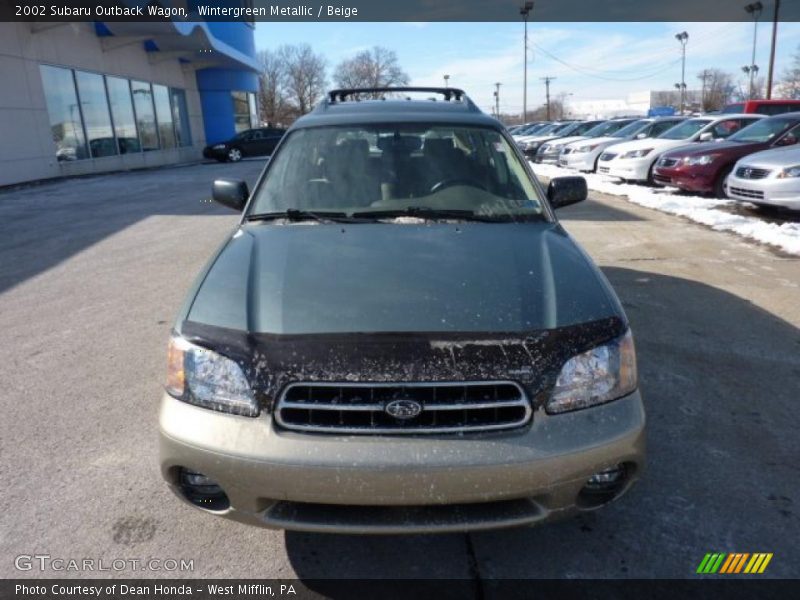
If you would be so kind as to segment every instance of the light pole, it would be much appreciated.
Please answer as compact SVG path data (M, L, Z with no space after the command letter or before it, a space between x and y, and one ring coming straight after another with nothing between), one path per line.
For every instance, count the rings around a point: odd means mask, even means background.
M680 91L680 114L683 114L684 109L686 84L685 83L685 67L686 47L689 37L688 32L684 31L674 36L681 44L682 57L681 82L679 86L676 83L676 87L679 87Z
M449 74L445 74L443 77L445 85L445 88L449 88L449 80L450 76Z
M500 118L499 103L500 88L501 84L499 81L494 84L496 86L496 90L494 91L495 103L495 114L498 119Z
M527 123L527 63L528 45L527 24L529 15L534 6L534 1L526 1L520 9L520 14L522 15L524 24L524 66L523 89L523 123Z
M775 54L776 46L777 28L780 5L780 0L775 0L771 46L768 73L766 95L767 100L772 98L772 92L773 77Z
M755 62L757 37L757 29L758 19L763 9L763 4L759 1L746 5L744 9L747 13L752 15L754 20L754 28L752 54L751 63L747 68L743 68L744 72L749 74L749 88L748 99L752 99L754 95L754 77L758 71L758 67Z

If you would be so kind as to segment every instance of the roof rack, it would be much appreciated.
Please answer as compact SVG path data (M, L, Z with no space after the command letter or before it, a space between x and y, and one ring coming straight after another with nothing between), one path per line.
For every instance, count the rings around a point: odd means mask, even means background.
M335 89L328 92L329 103L344 102L348 97L359 94L390 93L419 92L426 93L439 94L443 96L446 101L454 100L457 101L464 99L471 105L472 103L463 90L457 88L429 87L373 87L369 88L355 88Z

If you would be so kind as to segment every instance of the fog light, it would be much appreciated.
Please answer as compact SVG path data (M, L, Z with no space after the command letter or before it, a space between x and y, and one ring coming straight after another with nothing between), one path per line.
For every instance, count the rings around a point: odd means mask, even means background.
M229 499L219 484L211 478L199 472L185 468L181 468L179 477L180 481L180 485L184 496L188 501L197 506L209 510L218 511L227 509L230 505Z
M626 464L619 464L598 472L590 477L579 493L577 502L580 507L588 509L599 507L615 499L623 491L630 476L630 470Z
M616 486L619 482L624 480L626 473L625 465L620 464L596 473L589 478L586 485L587 488L593 488L605 490L612 486Z

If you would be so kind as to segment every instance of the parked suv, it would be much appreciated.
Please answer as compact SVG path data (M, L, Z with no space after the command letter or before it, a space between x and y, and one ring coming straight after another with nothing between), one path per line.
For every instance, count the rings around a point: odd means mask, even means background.
M482 112L461 90L450 88L381 88L331 91L325 102L293 125L251 192L243 182L216 180L212 197L242 213L239 223L197 278L175 323L169 346L167 383L160 410L161 473L179 498L210 513L271 528L368 533L458 531L538 523L571 512L594 509L620 496L640 474L644 459L644 411L637 385L635 352L628 320L607 280L556 219L552 209L584 200L587 182L581 177L553 178L544 192L502 124ZM392 94L385 100L350 101L366 92ZM399 95L423 94L423 100L394 100Z
M212 158L222 162L237 162L245 157L271 155L287 130L279 128L259 128L242 131L228 141L210 145L205 147L203 152L204 158Z
M665 153L657 162L654 171L653 178L656 184L675 186L686 191L705 193L712 193L719 198L725 198L725 181L737 160L749 154L775 147L790 146L796 144L800 138L800 112L763 119L744 128L723 141L696 144Z
M800 111L800 100L789 100L785 99L779 100L770 100L762 99L760 100L750 100L738 103L728 105L722 109L721 113L725 114L734 113L757 113L770 116L791 112Z

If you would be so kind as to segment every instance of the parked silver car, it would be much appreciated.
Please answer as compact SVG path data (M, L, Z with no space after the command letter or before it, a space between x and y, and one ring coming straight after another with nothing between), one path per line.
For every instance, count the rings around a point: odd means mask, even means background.
M748 155L737 162L727 180L727 196L732 199L747 202L761 206L781 207L793 210L800 210L800 147L773 149Z
M611 133L607 132L602 135L570 143L563 148L558 159L558 165L564 167L581 171L592 172L596 171L598 160L601 154L610 146L627 141L656 137L681 122L686 117L671 117L638 119Z

